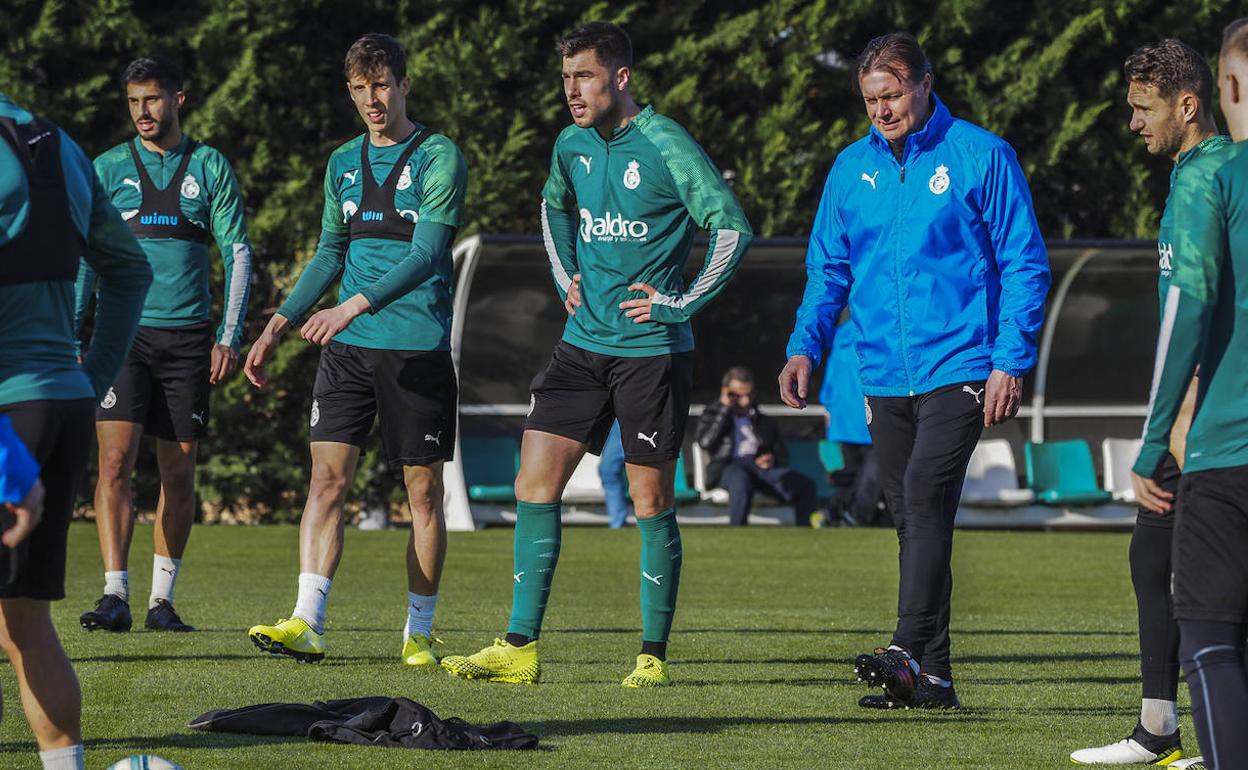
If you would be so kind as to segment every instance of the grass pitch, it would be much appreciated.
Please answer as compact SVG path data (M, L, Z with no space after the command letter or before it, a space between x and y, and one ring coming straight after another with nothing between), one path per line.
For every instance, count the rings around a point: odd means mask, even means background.
M245 637L248 626L287 616L296 596L297 530L293 527L197 527L175 597L183 618L201 630L185 636L141 631L151 564L151 527L137 527L131 563L136 630L128 634L85 633L76 619L99 595L103 573L93 525L76 523L71 530L68 598L54 606L56 622L82 682L88 767L101 768L130 753L157 753L190 768L370 768L402 766L541 768L612 767L1063 768L1070 750L1121 739L1136 723L1140 693L1134 606L1127 565L1128 535L958 532L955 549L954 662L962 712L865 712L855 705L864 688L851 675L852 657L888 640L896 601L896 540L892 531L684 528L685 556L679 609L669 650L676 687L658 691L624 691L618 683L631 669L639 641L637 532L568 528L543 636L543 684L536 687L469 682L407 669L398 660L405 614L404 531L348 532L346 551L329 603L328 658L316 666L261 655ZM542 738L534 752L431 753L192 732L184 724L204 711L264 702L305 701L365 695L405 696L424 703L443 717L458 716L475 723L514 720ZM452 535L435 628L447 652L472 653L502 633L510 605L512 532L492 530ZM0 668L7 708L0 730L0 768L37 768L33 738L20 713L13 670L5 662ZM1180 724L1194 751L1194 732L1185 713Z

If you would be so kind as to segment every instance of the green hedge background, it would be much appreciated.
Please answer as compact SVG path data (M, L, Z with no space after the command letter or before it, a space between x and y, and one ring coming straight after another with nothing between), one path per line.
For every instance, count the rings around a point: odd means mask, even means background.
M636 47L635 94L688 127L733 182L757 232L765 236L806 235L825 173L840 149L867 131L866 116L849 80L854 57L870 37L896 28L916 33L934 64L937 91L955 113L1010 140L1029 177L1046 237L1151 238L1164 200L1170 163L1149 157L1129 129L1121 62L1137 45L1169 35L1181 38L1215 60L1222 27L1244 10L1228 0L1094 0L1055 2L1012 0L791 0L648 2L400 0L185 0L174 4L117 0L7 0L0 22L0 88L26 107L60 122L92 156L133 135L118 77L128 60L152 51L172 56L186 69L188 101L183 116L186 132L221 149L234 165L244 191L258 264L246 339L251 340L288 289L317 241L323 166L333 147L361 131L343 85L341 58L357 35L373 30L394 34L409 48L410 114L457 140L471 164L467 225L462 232L538 232L536 203L555 136L567 122L554 43L559 34L587 20L610 19L627 26ZM271 369L277 386L257 393L238 375L214 395L214 430L201 449L200 491L208 512L255 511L268 518L297 518L308 478L306 392L316 366L316 350L288 334ZM395 497L394 481L373 463L362 467L356 490L367 502ZM139 473L141 500L154 501L154 473Z

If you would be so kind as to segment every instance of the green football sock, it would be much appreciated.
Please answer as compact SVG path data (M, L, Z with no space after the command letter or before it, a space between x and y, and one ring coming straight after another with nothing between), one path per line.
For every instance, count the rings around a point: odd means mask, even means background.
M507 635L516 635L534 639L538 638L559 554L561 541L561 502L547 503L518 502L514 541L513 603Z
M651 518L637 518L637 527L642 538L640 562L640 601L643 625L642 641L667 643L675 612L682 560L682 543L674 507L670 508Z

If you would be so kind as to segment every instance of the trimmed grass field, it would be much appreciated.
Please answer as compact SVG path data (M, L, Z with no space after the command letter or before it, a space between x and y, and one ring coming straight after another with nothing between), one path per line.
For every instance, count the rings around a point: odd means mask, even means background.
M188 636L141 631L150 577L151 527L137 527L131 565L137 630L126 635L87 634L76 621L100 594L102 571L93 525L76 523L71 530L68 599L54 605L56 621L82 682L88 767L101 768L130 753L155 753L192 768L373 768L397 766L542 768L611 767L1063 768L1072 749L1121 739L1135 724L1140 696L1134 606L1127 566L1128 535L958 532L955 550L954 665L964 709L960 713L866 712L855 705L864 688L852 680L852 657L888 641L896 607L896 539L892 531L686 528L681 600L669 652L677 686L661 691L624 691L618 683L631 669L639 641L637 532L567 528L543 639L543 684L537 687L466 682L439 673L411 672L398 661L405 612L404 531L348 532L345 556L329 602L329 657L318 666L261 655L245 637L248 626L287 616L295 599L297 529L293 527L197 527L175 598L185 620L201 628ZM204 711L264 702L305 701L365 695L405 696L426 704L443 717L458 716L475 723L514 720L542 738L534 752L429 753L192 732L184 724ZM436 626L447 652L472 653L502 633L510 605L511 530L452 534ZM7 708L0 732L0 768L37 768L33 739L20 713L14 675L6 661L0 668ZM1195 750L1194 733L1185 712L1181 727Z

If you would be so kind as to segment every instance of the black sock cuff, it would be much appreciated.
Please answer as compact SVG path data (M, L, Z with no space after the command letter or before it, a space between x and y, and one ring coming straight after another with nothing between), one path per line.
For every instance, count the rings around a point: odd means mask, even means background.
M642 640L641 654L651 655L661 660L666 661L666 654L667 642L656 642Z

